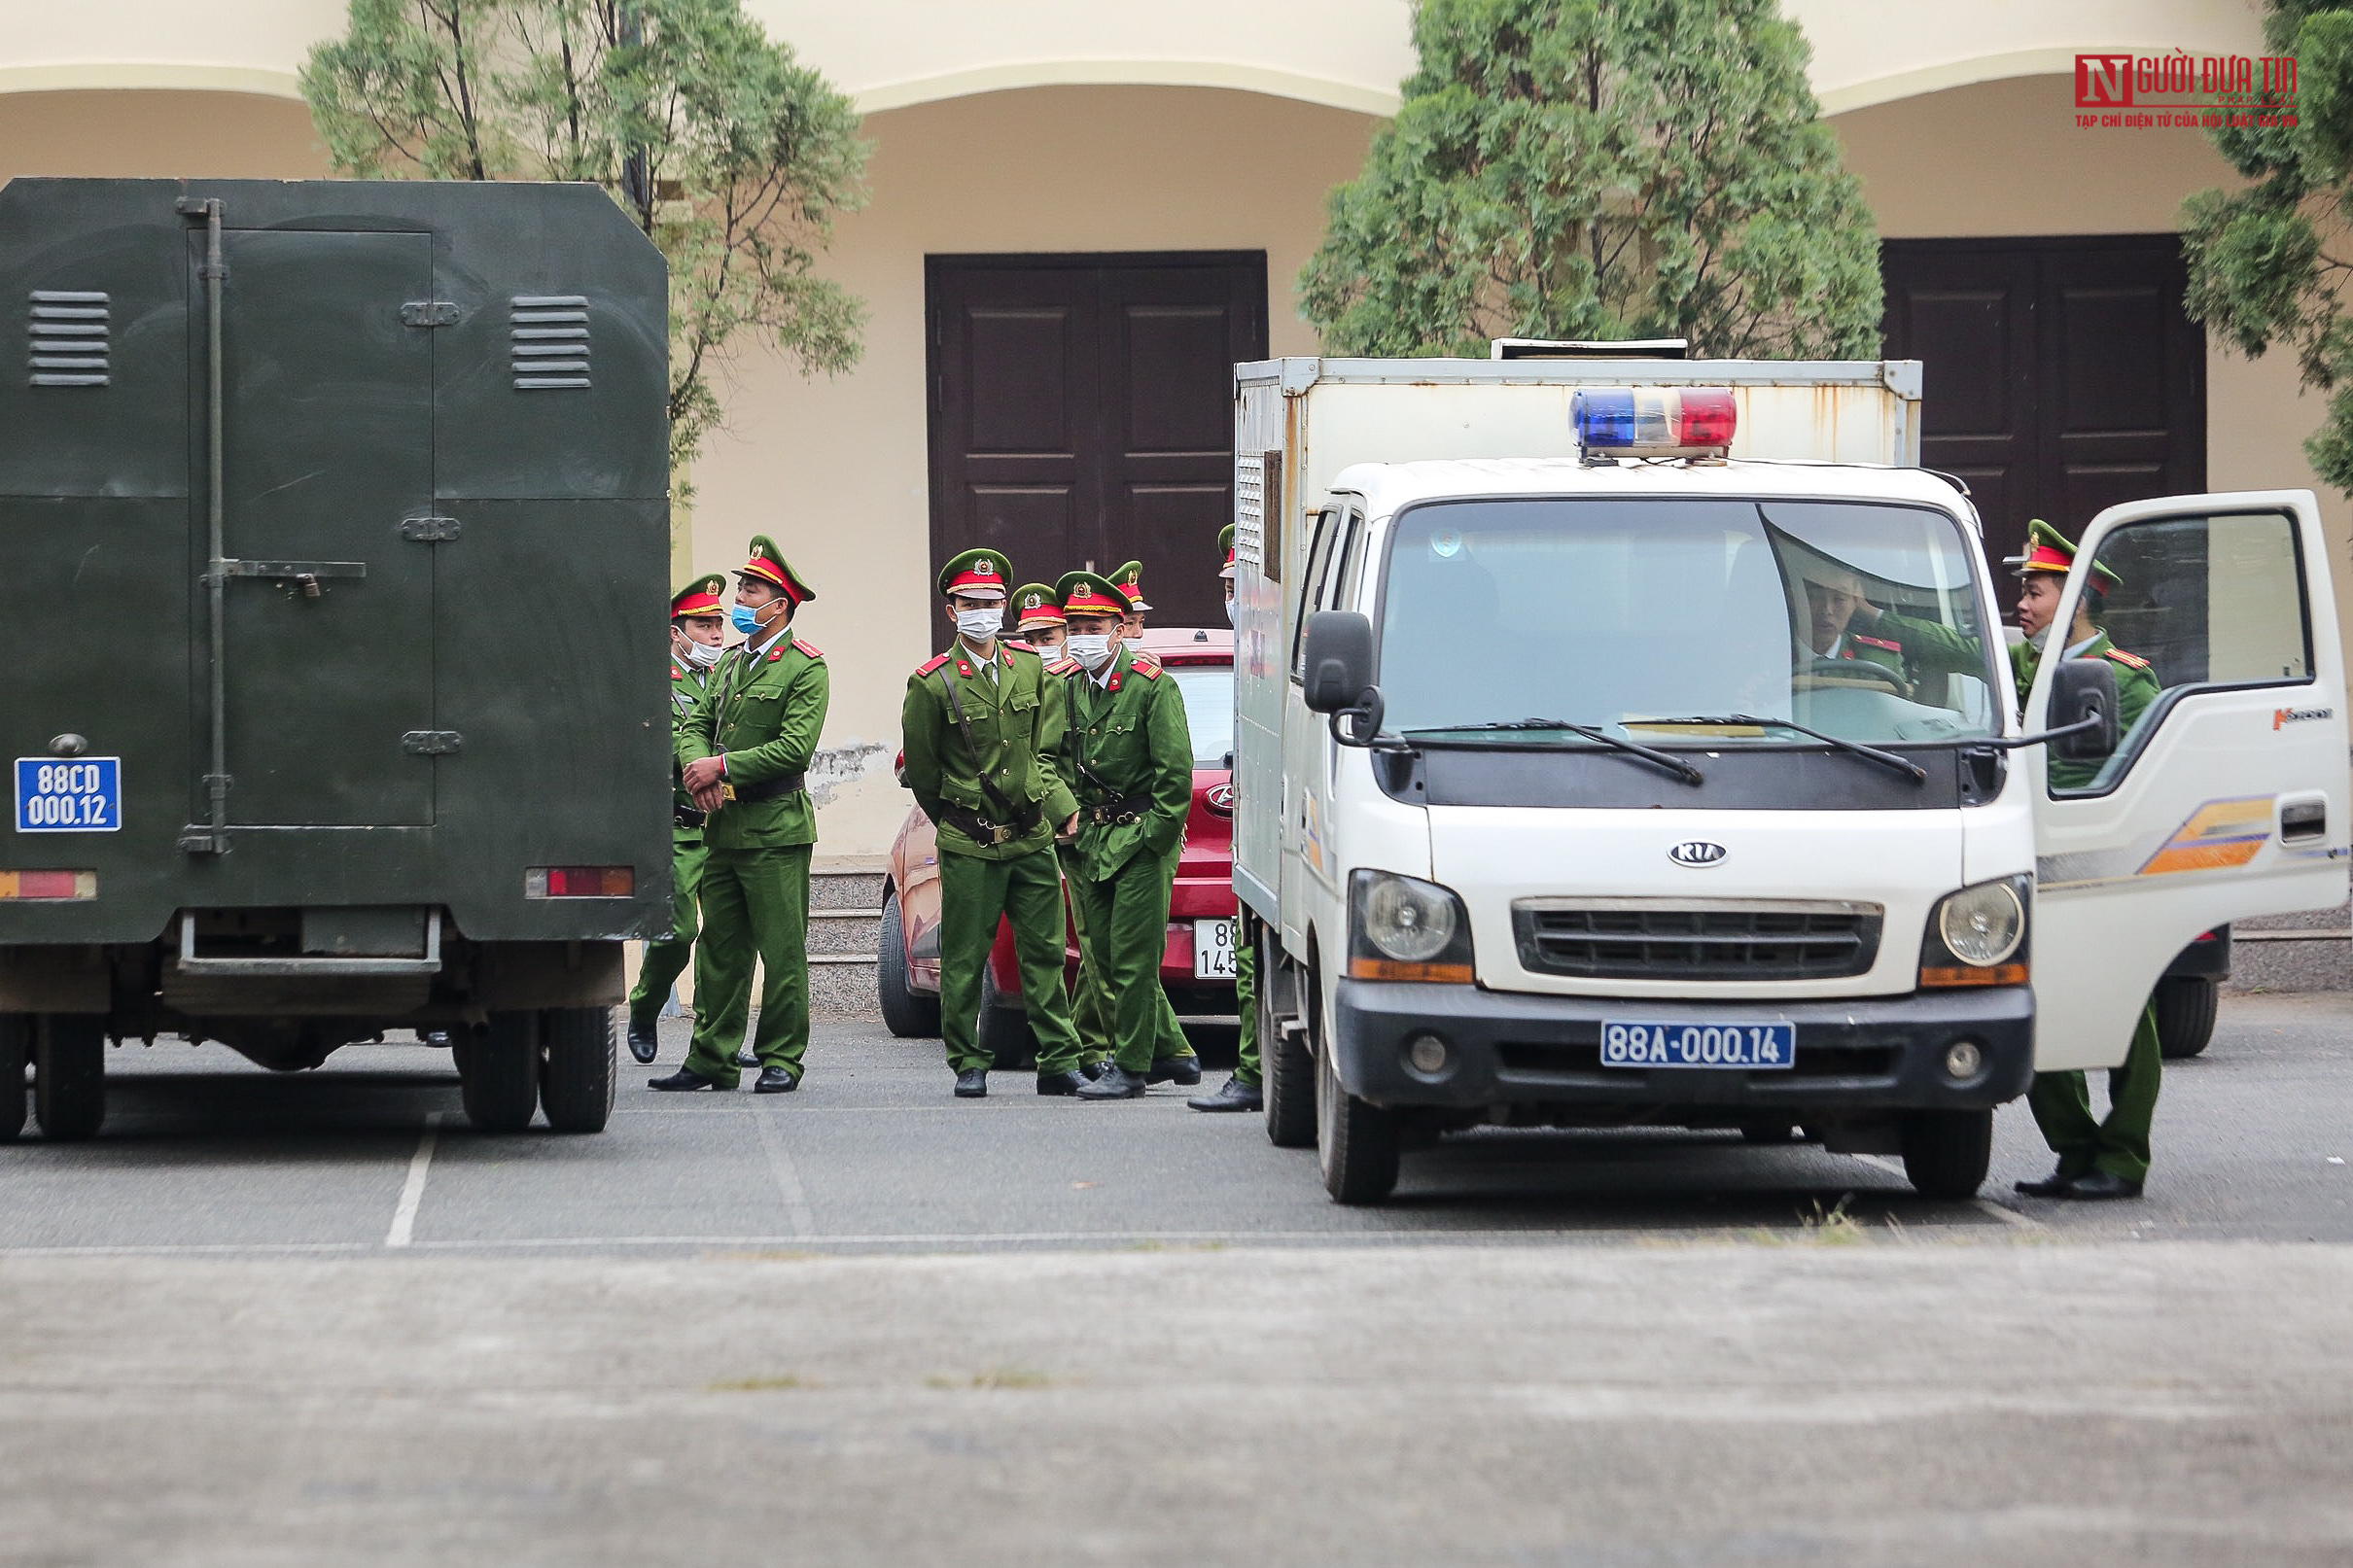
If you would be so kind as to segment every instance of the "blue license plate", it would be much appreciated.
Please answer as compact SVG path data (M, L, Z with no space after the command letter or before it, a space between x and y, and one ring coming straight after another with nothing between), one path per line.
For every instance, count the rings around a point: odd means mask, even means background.
M1603 1067L1788 1069L1795 1065L1796 1028L1792 1023L1710 1024L1646 1021L1613 1021L1603 1023L1600 1061Z
M108 757L62 760L51 758L15 758L16 828L19 833L108 832L121 830L122 819L120 758Z

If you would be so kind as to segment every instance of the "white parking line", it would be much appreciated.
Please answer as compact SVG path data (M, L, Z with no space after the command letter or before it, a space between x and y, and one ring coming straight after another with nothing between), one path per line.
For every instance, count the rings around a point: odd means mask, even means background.
M419 1144L409 1164L406 1175L384 1244L387 1248L403 1248L412 1245L416 1216L423 1197L442 1112L435 1111L426 1115Z
M2046 1229L2043 1223L2021 1212L1984 1198L1970 1200L1973 1206L1989 1216L2011 1226L2037 1231ZM1888 1157L1870 1154L1858 1154L1851 1157L1901 1176L1907 1174L1900 1161Z
M759 1111L748 1112L754 1119L795 1237L805 1237L814 1234L816 1227L797 1170L785 1144L777 1116Z

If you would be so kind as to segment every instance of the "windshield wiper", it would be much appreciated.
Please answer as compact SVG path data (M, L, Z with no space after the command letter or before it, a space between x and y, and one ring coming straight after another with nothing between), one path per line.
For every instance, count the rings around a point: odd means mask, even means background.
M1460 732L1528 731L1558 731L1575 734L1603 747L1646 760L1678 776L1683 782L1696 787L1703 783L1703 775L1691 763L1669 752L1615 737L1596 727L1548 718L1533 717L1520 719L1436 727L1403 732L1408 738Z
M1643 722L1658 724L1738 725L1761 728L1775 727L1801 734L1843 751L1872 760L1908 775L1916 784L1925 784L1928 776L1926 770L1912 760L1896 753L1850 740L1815 730L1790 720L1736 714L1727 715L1703 715Z

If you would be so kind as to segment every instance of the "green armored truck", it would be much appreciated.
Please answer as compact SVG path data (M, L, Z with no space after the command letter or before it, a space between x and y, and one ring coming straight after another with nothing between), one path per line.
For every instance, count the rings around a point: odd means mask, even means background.
M452 1044L468 1115L479 1129L602 1130L612 1108L623 942L668 928L671 800L665 681L635 629L663 623L667 558L666 291L664 260L601 190L580 185L18 179L0 191L0 756L12 769L11 827L0 839L0 1140L22 1130L29 1060L34 1113L49 1138L89 1137L104 1118L106 1044L174 1033L220 1041L272 1070L312 1068L341 1046L410 1028Z

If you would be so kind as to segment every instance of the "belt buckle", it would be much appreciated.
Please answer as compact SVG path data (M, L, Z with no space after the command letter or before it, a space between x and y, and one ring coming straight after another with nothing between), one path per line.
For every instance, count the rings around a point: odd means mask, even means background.
M736 788L732 784L722 784L722 799L726 802L732 802L737 799Z
M993 846L1001 846L1010 841L1014 834L1009 826L999 824L991 824L989 843Z

